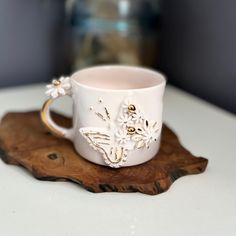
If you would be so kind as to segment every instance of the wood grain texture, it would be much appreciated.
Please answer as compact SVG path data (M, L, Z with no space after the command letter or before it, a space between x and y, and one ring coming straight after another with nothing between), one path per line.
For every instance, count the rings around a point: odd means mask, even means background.
M41 122L38 110L33 112L17 113L9 113L3 117L0 126L0 156L5 163L24 167L32 173L34 177L41 180L58 181L71 181L80 185L91 192L139 192L152 195L158 194L168 190L172 183L180 177L192 174L198 174L204 172L208 162L205 158L194 156L181 145L176 135L165 124L163 128L161 147L159 153L150 161L138 166L115 169L90 163L78 155L74 149L72 143L64 139L56 138L47 131ZM58 114L53 113L54 120L61 125L68 127L71 125L71 120Z

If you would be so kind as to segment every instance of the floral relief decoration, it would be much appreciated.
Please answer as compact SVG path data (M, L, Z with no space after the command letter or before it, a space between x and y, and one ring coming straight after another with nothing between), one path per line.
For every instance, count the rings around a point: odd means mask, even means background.
M161 128L157 121L147 119L139 106L133 99L127 98L121 105L120 111L117 117L113 120L111 119L111 115L106 107L104 106L104 113L95 112L93 106L90 110L107 124L105 128L87 127L79 128L82 135L95 150L101 153L103 157L106 164L111 167L116 168L121 167L127 161L128 153L133 150L140 149L144 149L148 148L153 142L157 141L160 135L160 130ZM104 102L100 98L100 103Z

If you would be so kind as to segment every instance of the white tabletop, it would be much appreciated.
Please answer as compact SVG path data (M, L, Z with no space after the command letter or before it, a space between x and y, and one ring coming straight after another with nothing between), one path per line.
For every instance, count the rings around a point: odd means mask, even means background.
M218 235L236 236L236 117L204 102L173 87L168 86L166 91L164 103L165 103L164 120L176 131L185 147L187 147L193 154L209 158L209 166L204 174L183 177L177 180L167 192L154 196L145 195L140 193L104 193L94 194L87 191L75 184L66 182L55 182L39 181L33 178L28 172L21 168L7 165L0 161L0 236L82 236L86 235L107 236L130 236L197 235L201 236ZM43 85L35 85L17 88L0 90L0 117L8 111L22 111L40 108L45 98ZM70 113L71 100L63 98L56 103L56 108L61 107L66 113Z

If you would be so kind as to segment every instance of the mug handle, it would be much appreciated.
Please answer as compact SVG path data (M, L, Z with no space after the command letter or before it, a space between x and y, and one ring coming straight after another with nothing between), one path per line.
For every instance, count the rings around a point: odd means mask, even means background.
M62 127L56 124L53 120L50 113L50 107L53 102L58 98L62 96L69 95L69 96L72 94L65 92L64 94L60 94L59 96L52 97L47 100L42 107L41 111L40 112L41 119L43 123L50 132L54 135L60 138L65 138L71 140L73 139L73 128L69 128L69 129ZM52 87L55 86L54 90L55 88L56 90L56 85L57 87L59 82L60 84L60 80L53 80L52 85L47 85L49 86L53 89Z

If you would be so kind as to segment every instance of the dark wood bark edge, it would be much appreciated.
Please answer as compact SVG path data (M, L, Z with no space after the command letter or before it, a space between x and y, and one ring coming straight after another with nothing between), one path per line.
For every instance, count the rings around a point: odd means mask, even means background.
M160 152L150 161L139 166L123 168L116 170L106 167L93 164L85 160L75 152L71 143L66 140L57 138L53 136L45 129L40 120L39 114L36 110L35 112L17 113L9 113L3 117L0 127L0 156L3 161L8 164L22 166L31 172L36 179L47 181L70 181L80 185L87 190L94 193L103 192L139 192L151 195L155 195L163 192L169 189L173 182L183 176L202 173L206 168L208 160L202 157L195 157L181 145L177 137L174 132L164 125ZM62 125L66 127L70 126L71 121L67 118L54 113L54 118Z

